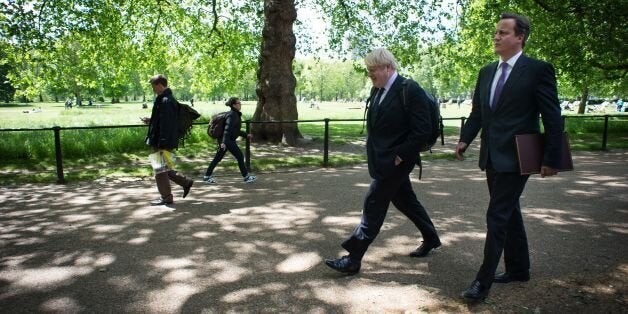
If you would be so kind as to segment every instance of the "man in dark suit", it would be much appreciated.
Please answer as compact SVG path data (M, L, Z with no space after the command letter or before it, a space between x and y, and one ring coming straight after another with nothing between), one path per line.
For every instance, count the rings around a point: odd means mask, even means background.
M431 133L431 126L427 95L415 81L407 81L397 73L397 63L394 57L388 50L379 48L373 51L365 57L365 62L373 87L370 99L372 99L367 116L367 153L369 174L373 179L365 199L361 221L347 240L341 244L350 254L337 259L329 259L325 261L328 266L340 272L354 274L359 271L364 254L379 232L391 202L406 216L412 221L422 234L423 244L409 255L416 257L424 257L434 248L439 247L441 243L434 226L427 212L418 200L413 191L409 175L418 161L420 147L427 142ZM407 98L404 105L403 94L404 84L407 91Z
M472 284L462 295L466 300L477 301L485 299L493 282L506 283L513 281L528 281L530 264L527 240L519 200L529 176L521 175L516 154L515 135L521 134L540 133L539 113L542 117L546 138L541 177L557 175L563 127L557 92L555 73L551 64L530 58L521 53L531 30L527 17L511 14L501 14L494 36L494 51L500 56L500 60L481 68L474 92L472 111L462 130L460 140L456 148L456 157L462 160L465 149L482 129L479 165L486 174L490 199L487 212L487 232L485 242L483 263ZM506 272L494 275L503 251Z

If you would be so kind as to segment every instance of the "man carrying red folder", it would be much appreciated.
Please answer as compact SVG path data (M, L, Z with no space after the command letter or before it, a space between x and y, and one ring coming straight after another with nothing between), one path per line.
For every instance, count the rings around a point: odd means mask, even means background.
M530 32L529 20L523 16L505 13L501 15L494 34L494 50L500 57L499 61L491 63L480 70L473 97L471 113L461 132L461 137L455 152L457 158L461 160L466 149L482 129L479 166L486 174L490 199L487 212L487 231L484 249L484 258L480 269L470 287L463 292L462 297L471 301L485 300L493 283L506 283L514 281L528 281L530 277L530 267L528 245L519 200L529 176L520 174L514 135L540 133L539 115L541 115L546 136L541 173L542 177L555 175L559 167L563 128L554 69L551 64L527 57L522 52ZM503 251L506 272L495 275Z

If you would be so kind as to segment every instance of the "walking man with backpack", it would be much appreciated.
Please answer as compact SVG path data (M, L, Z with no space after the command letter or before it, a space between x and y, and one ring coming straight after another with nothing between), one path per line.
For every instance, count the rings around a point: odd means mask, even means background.
M245 183L251 183L256 180L256 176L249 174L244 162L244 157L242 152L238 146L237 147L236 139L240 136L252 138L251 134L247 135L245 132L241 131L241 103L239 99L235 97L232 97L224 104L232 109L223 115L221 113L220 118L224 120L224 128L222 134L219 132L211 132L210 136L216 136L218 147L215 156L209 165L203 178L203 182L210 184L216 183L216 180L212 176L214 170L217 165L223 158L227 150L236 158L240 172Z
M431 127L429 101L425 92L416 82L410 81L406 84L407 92L404 104L403 94L405 78L397 74L397 63L394 57L388 50L381 48L373 51L365 57L365 63L373 86L369 100L372 100L367 113L367 153L369 174L373 179L365 198L361 221L350 236L341 245L349 254L340 258L325 260L326 265L337 271L348 274L356 274L361 269L361 261L369 246L375 239L382 226L389 206L392 201L396 208L412 221L422 234L423 244L409 254L413 257L425 257L431 250L440 246L441 242L434 226L427 212L418 200L413 190L409 175L419 160L419 151L430 141Z
M178 104L173 95L165 76L159 74L152 77L150 81L153 90L156 95L150 118L141 118L144 123L149 125L148 132L146 138L146 144L152 147L154 152L158 152L160 157L166 164L164 168L155 171L155 178L157 187L160 194L160 199L151 202L151 206L168 205L173 203L173 196L171 190L170 180L183 187L183 199L187 196L194 182L194 181L178 173L173 168L172 151L178 148L179 136Z

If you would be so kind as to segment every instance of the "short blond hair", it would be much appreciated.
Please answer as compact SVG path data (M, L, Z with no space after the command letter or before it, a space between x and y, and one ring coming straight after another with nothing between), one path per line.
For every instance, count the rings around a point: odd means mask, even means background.
M364 60L366 67L385 66L389 66L393 69L396 70L398 67L397 61L391 52L384 48L377 48L369 53L369 54L365 56Z

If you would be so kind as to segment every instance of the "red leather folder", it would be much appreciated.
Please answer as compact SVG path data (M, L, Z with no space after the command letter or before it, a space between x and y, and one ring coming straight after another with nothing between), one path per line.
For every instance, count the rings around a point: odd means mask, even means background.
M521 175L527 175L540 173L543 157L545 137L544 134L524 134L515 136L519 166ZM560 171L569 171L574 169L570 147L567 133L563 133L563 141L560 164L557 170Z

